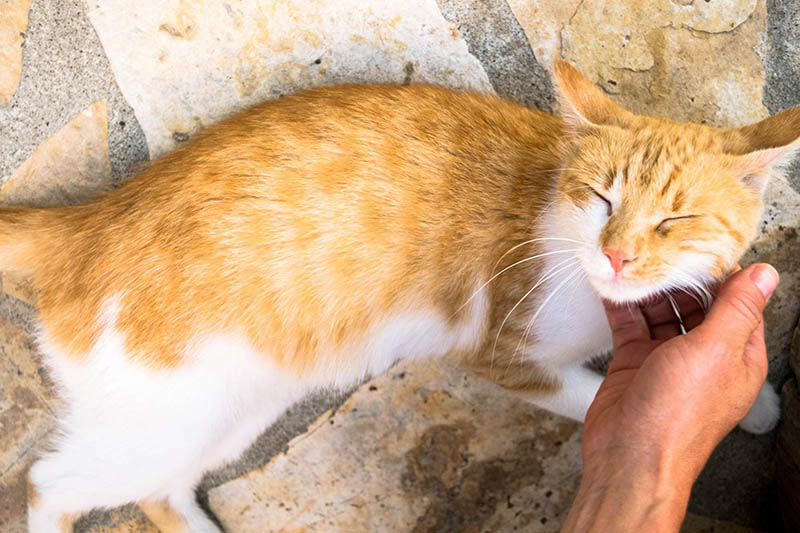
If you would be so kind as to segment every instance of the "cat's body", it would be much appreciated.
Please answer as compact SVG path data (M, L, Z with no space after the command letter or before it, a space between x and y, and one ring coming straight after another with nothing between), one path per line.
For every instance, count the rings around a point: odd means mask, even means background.
M30 274L39 291L42 350L69 408L61 422L64 434L31 471L30 530L54 531L88 509L137 501L162 529L217 531L193 500L193 487L205 471L233 459L291 404L316 387L347 387L405 357L447 357L550 410L581 420L602 379L581 364L611 347L600 295L628 302L689 282L670 277L637 254L620 258L604 245L633 230L636 251L655 246L649 239L640 243L642 223L664 239L680 216L668 210L707 204L720 221L707 221L709 249L697 250L679 226L673 253L698 283L720 275L733 265L754 233L760 210L758 177L783 154L784 139L748 150L749 130L725 132L684 124L695 138L664 147L682 134L673 123L637 117L631 135L616 122L635 119L594 94L577 72L562 63L559 81L575 112L567 121L496 98L429 87L349 87L322 89L263 105L205 132L190 144L155 162L124 186L84 206L51 210L0 209L0 267ZM671 173L694 157L692 141L714 156L730 194L737 198L736 221L721 212L731 204L688 193ZM765 408L750 429L769 429L776 419L774 398L766 392ZM622 195L620 182L649 175L637 197ZM582 181L587 174L609 190L608 208ZM593 98L598 117L615 118L600 126L581 100ZM600 167L620 156L626 163L610 173ZM658 220L643 220L628 205ZM622 280L626 274L640 276L635 283Z

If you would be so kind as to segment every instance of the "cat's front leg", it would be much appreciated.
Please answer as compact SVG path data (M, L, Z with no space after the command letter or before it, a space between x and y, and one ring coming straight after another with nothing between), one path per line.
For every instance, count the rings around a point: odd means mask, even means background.
M554 413L583 423L589 407L593 401L604 377L577 362L562 366L554 367L530 360L519 360L507 362L500 357L488 362L482 360L466 362L463 366L484 378L500 386L525 400Z
M579 364L575 363L558 369L551 370L555 381L555 387L550 390L539 390L535 387L527 390L517 392L520 396L539 407L559 415L567 417L582 423L590 406L594 399L603 381L603 376Z

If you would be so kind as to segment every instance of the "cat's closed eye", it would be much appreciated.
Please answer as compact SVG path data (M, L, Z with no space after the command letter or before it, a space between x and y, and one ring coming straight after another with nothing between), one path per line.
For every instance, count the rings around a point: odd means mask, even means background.
M675 223L679 221L689 219L696 218L700 215L681 215L683 216L669 217L661 221L656 228L657 233L665 234Z
M606 204L607 212L607 216L610 216L612 213L612 205L610 201L604 196L592 188L592 192Z

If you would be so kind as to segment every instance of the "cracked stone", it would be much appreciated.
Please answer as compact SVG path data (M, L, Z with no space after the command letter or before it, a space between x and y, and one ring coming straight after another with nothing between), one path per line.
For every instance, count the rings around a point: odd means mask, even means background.
M303 435L291 442L286 453L278 455L264 467L210 491L209 505L230 531L263 531L266 523L272 530L335 531L509 531L515 528L527 531L557 531L570 505L580 477L580 433L578 424L539 410L484 381L438 363L403 363L362 386L338 411L325 414Z
M50 406L52 395L52 386L41 366L32 338L0 316L0 512L0 530L7 532L26 532L25 472L35 457L34 448L53 428L55 419Z
M91 8L88 15L101 40L121 90L133 108L146 136L152 158L163 154L201 128L263 100L275 98L313 86L352 82L429 82L459 88L493 91L485 71L453 26L444 19L434 0L364 3L359 0L326 0L309 5L299 0L259 2L248 0L234 4L177 2L133 3L123 0L108 0Z
M110 165L108 149L107 105L105 99L94 103L75 117L56 134L45 142L10 176L5 180L0 188L0 203L7 205L22 205L32 207L53 207L74 204L84 201L110 186Z
M24 34L28 21L28 12L32 0L0 0L0 105L7 103L15 92L20 80L22 65L22 48L24 40Z
M537 57L547 65L552 65L553 58L562 57L575 65L591 80L613 96L616 101L635 112L709 124L722 127L739 125L763 118L768 114L761 97L765 75L757 51L767 24L765 6L755 0L735 0L682 2L630 0L570 1L561 3L538 1L511 0L510 4L522 27Z

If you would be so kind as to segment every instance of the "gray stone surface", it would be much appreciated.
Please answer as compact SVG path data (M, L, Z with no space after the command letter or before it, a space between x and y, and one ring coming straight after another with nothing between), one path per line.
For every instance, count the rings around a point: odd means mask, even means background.
M800 104L800 1L767 0L767 30L763 45L760 50L766 75L763 102L772 114L796 105ZM792 165L789 175L789 181L793 188L800 193L800 159Z
M130 107L120 93L97 35L86 17L81 0L36 0L31 6L23 50L23 64L21 81L12 99L0 109L0 180L5 179L41 144L57 132L75 116L96 101L104 99L108 102L109 124L109 147L111 155L112 174L118 178L131 171L137 163L148 159L148 153L143 134Z
M402 2L363 2L359 0L322 0L310 4L302 0L284 0L280 2L198 3L188 4L174 0L150 3L133 3L126 0L109 0L88 6L87 16L98 33L120 88L133 108L146 137L151 157L158 157L204 127L262 101L315 86L348 83L428 83L483 92L493 90L479 61L469 53L466 44L441 14L433 0L406 0Z
M436 0L446 20L455 24L462 36L467 42L470 53L480 60L497 94L524 104L548 111L552 110L555 98L549 74L540 64L534 54L520 25L505 0L483 0L468 2L461 0Z
M293 531L320 532L339 531L500 531L557 532L571 504L580 476L580 424L539 409L492 384L438 360L402 362L362 386L334 413L326 413L266 466L210 491L210 505L229 532Z
M31 9L24 43L22 81L11 101L0 108L0 180L10 175L34 150L92 102L106 98L109 106L109 145L112 174L118 178L149 157L144 136L129 106L120 93L99 40L87 18L81 0L35 0ZM456 26L471 54L478 58L497 92L526 104L549 109L553 102L552 86L529 46L541 47L535 25L526 37L504 0L436 0L445 18ZM736 430L726 439L712 457L693 491L690 509L698 515L776 531L773 493L771 487L774 435L755 437ZM767 0L765 30L751 30L762 37L758 50L766 76L762 102L745 102L741 105L762 105L772 113L800 102L799 2ZM339 406L346 396L321 392L293 407L253 445L240 461L207 475L201 486L201 500L208 490L265 463L327 410ZM794 227L774 228L766 243L747 258L774 261L797 278L800 243L790 235ZM30 335L35 331L35 309L0 292L0 315ZM79 522L77 531L100 531L100 524L138 523L142 516L131 506L111 513L93 513ZM769 379L780 385L789 372L785 350L774 354ZM700 47L708 35L686 33L686 42ZM792 187L800 193L800 164L789 174ZM796 308L780 307L786 321L796 318ZM687 65L698 65L702 58L684 58ZM543 0L528 4L534 8L541 5L557 6ZM693 74L697 79L703 75L703 69L695 66ZM548 44L558 56L561 47ZM797 283L786 290L797 293ZM648 100L633 93L644 105ZM634 73L622 73L633 79ZM758 14L764 5L759 1Z

